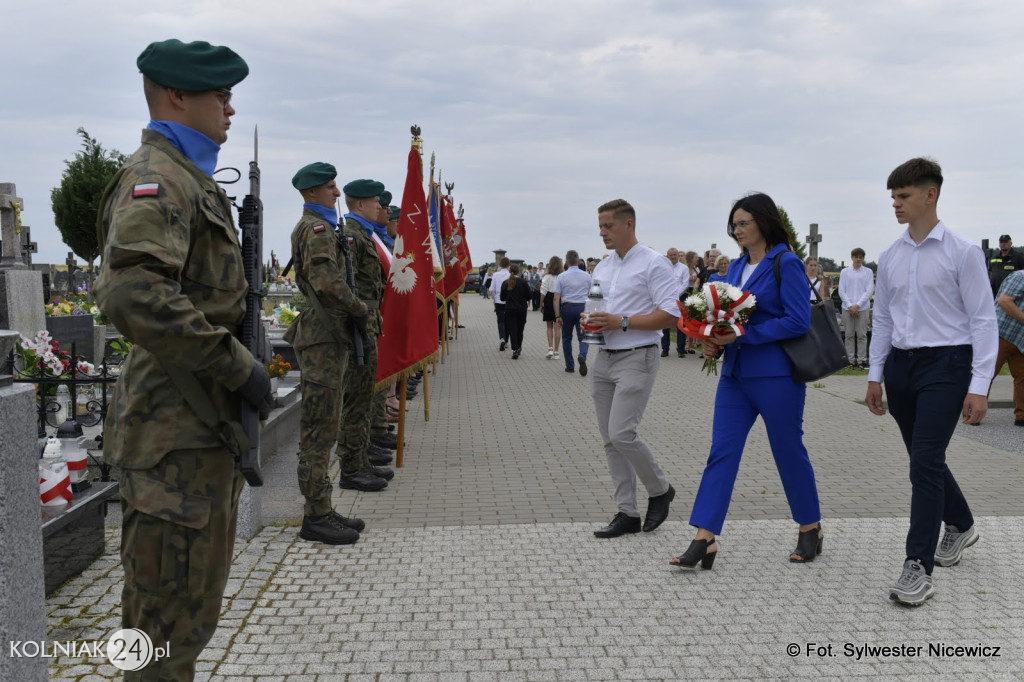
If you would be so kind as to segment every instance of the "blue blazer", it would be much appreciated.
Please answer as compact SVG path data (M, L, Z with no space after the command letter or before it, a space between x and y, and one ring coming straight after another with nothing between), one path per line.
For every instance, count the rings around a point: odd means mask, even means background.
M784 245L777 245L766 253L742 289L750 291L756 298L756 307L746 326L746 334L739 337L735 343L725 346L725 357L721 371L721 375L738 378L755 377L792 376L793 365L777 342L783 339L798 337L806 333L810 325L810 305L807 280L802 260ZM739 288L743 270L749 260L748 253L731 262L725 281ZM773 270L774 259L779 259L780 283L776 283Z

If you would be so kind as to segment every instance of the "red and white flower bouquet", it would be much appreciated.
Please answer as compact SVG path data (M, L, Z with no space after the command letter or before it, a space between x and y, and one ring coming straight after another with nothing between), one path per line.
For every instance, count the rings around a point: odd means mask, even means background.
M716 336L722 336L733 331L738 337L745 334L745 324L756 306L756 298L748 291L744 291L725 282L707 282L699 292L678 303L682 314L677 323L678 329L687 336L699 340L714 340ZM717 361L713 358L706 358L703 367L706 374L718 374Z

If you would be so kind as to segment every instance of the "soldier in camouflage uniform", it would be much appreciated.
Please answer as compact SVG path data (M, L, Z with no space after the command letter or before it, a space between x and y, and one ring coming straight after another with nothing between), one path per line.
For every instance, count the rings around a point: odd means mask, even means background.
M387 411L386 406L389 394L393 394L395 383L393 382L374 394L371 410L370 446L387 450L393 450L397 448L397 437L388 431ZM390 205L392 197L391 192L385 191L380 198L381 209L379 218L376 222L387 226L386 233L391 241L386 243L390 252L393 252L393 241L397 233L397 227L400 211L399 207ZM368 452L371 463L374 463L373 455ZM387 278L385 273L385 284Z
M301 368L301 404L298 482L305 499L304 517L300 535L303 539L331 544L350 544L356 542L365 525L361 519L347 519L334 511L331 500L332 486L328 472L330 457L339 423L343 389L353 331L352 317L365 319L368 307L355 297L347 284L344 245L337 227L336 199L341 195L335 182L336 170L331 164L318 162L303 167L293 177L292 184L304 196L303 213L291 236L292 254L298 286L311 305L293 321L284 338L294 346Z
M134 346L117 382L105 427L104 455L107 462L121 468L120 495L123 515L121 555L126 578L122 594L122 626L146 631L155 647L169 646L169 655L125 676L134 680L192 680L197 657L215 632L233 554L238 503L244 481L236 461L237 443L218 436L240 417L240 397L269 413L270 386L267 371L234 336L245 314L246 284L239 241L228 198L212 177L221 143L225 143L232 114L230 88L247 77L248 65L229 48L170 40L149 45L138 59L151 120L139 148L120 169L101 199L98 233L104 260L94 289L100 309ZM178 382L195 381L210 402L202 419L179 390Z
M394 474L392 470L371 464L368 456L371 409L377 361L376 339L380 332L381 319L379 309L384 287L385 265L390 259L386 246L375 233L379 225L380 196L384 191L383 183L371 180L356 180L344 186L345 201L349 212L345 216L343 236L347 237L352 257L357 295L370 309L367 324L368 342L364 346L365 364L361 367L351 367L347 378L343 397L341 426L338 432L338 450L341 466L340 487L368 491L382 489L365 481L367 474L385 484Z

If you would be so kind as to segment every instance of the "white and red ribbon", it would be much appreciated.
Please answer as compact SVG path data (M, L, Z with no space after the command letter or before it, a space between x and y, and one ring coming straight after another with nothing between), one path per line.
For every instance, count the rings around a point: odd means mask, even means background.
M43 504L50 505L62 505L72 500L73 494L70 488L70 479L67 467L63 461L53 463L54 469L43 465L39 466L40 482L40 497Z

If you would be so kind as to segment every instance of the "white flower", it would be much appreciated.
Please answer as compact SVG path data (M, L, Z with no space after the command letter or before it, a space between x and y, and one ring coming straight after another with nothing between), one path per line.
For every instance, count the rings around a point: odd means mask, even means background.
M737 287L729 285L726 289L726 295L733 301L738 300L743 294L742 290Z
M691 295L685 299L684 306L688 307L707 308L707 303L705 299L702 295Z

